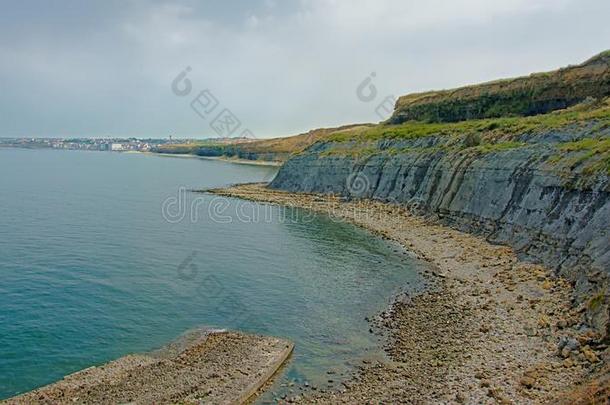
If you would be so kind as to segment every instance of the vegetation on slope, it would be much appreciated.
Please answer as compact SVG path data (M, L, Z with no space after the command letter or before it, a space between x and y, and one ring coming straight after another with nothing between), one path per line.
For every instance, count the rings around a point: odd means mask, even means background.
M605 173L610 177L610 138L596 139L588 138L579 141L563 143L558 148L558 154L551 157L551 162L559 164L566 168L573 169L580 166L583 174L590 175L597 173Z
M606 51L577 66L572 66L551 72L533 74L527 77L496 81L479 85L465 87L452 90L436 91L406 95L397 100L395 111L388 123L398 124L413 120L424 122L455 122L475 119L517 116L530 116L567 108L582 102L589 96L600 99L610 95L610 51Z
M347 156L360 159L366 159L379 154L394 155L404 153L430 154L439 153L464 153L480 155L490 153L500 153L524 147L536 147L539 143L536 138L554 131L562 132L571 131L588 133L587 138L574 142L559 142L548 146L554 148L555 154L547 160L558 170L572 171L577 168L584 174L610 173L610 98L597 102L588 102L563 110L536 116L473 120L456 123L432 123L410 122L399 125L382 124L367 128L357 128L339 133L331 133L326 138L327 146L321 156ZM394 146L385 147L386 141L414 141L425 138L433 139L433 142L408 142L409 146L398 148ZM523 141L524 136L529 138L528 142Z
M405 96L399 99L394 115L387 123L350 125L337 128L317 129L296 136L252 141L238 140L231 142L205 141L184 145L171 145L161 148L157 152L233 157L242 159L284 161L294 155L307 152L308 147L323 142L321 157L337 155L365 158L381 153L391 155L403 153L461 153L475 154L502 153L517 149L536 145L538 136L554 131L571 132L587 132L586 140L554 144L555 153L547 162L558 169L572 171L577 168L585 174L610 173L610 51L606 51L581 65L515 79L494 82L447 91L423 93ZM389 142L394 144L404 140L405 146L385 145Z
M293 154L301 152L314 143L325 138L332 133L338 134L355 129L363 129L373 126L370 124L356 124L333 128L325 128L312 130L308 132L294 136L279 138L243 141L243 139L236 139L235 142L220 142L212 140L204 140L189 144L181 144L167 145L154 151L158 153L179 154L190 154L202 156L219 157L221 156L252 160L260 160L283 161L287 159Z
M610 99L606 99L599 102L584 103L568 109L530 117L508 117L472 120L453 123L430 123L411 121L400 125L384 124L366 128L355 128L349 131L330 134L327 140L336 142L355 141L374 141L382 139L413 139L431 136L464 136L475 133L493 135L497 137L504 137L518 134L533 133L564 128L571 125L589 125L594 122L599 130L610 127Z

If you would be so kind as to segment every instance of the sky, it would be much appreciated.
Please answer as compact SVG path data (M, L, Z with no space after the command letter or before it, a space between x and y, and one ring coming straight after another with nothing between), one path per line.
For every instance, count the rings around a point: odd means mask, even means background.
M393 97L419 91L443 89L577 64L610 47L609 0L284 0L185 1L115 0L82 1L78 0L0 0L0 136L83 136L188 137L247 136L261 138L292 135L316 128L363 122L377 122L388 117Z

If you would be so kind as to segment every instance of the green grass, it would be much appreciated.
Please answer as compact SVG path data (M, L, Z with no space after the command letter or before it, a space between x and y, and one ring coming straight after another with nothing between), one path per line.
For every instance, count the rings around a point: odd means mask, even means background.
M610 176L610 138L598 139L589 138L578 141L559 144L558 149L561 153L550 158L549 163L558 164L567 167L572 170L579 166L583 166L582 170L583 174L592 175L598 173L604 173Z
M368 157L380 153L385 152L371 146L362 144L355 147L345 148L333 148L320 153L321 158L322 157L339 156L356 158L358 159Z
M320 154L321 157L339 156L342 157L350 157L359 159L366 158L376 155L382 155L393 156L401 154L417 153L422 155L426 154L445 153L473 153L479 155L491 153L499 153L518 148L527 146L527 143L507 141L508 142L489 143L485 143L475 146L468 146L461 143L456 143L451 145L447 144L425 147L407 147L401 148L393 147L385 149L380 149L370 146L370 144L361 144L347 148L336 147L325 151Z
M414 139L432 136L451 136L460 137L477 133L491 138L521 134L539 132L562 128L572 125L583 125L594 121L596 130L610 128L610 103L607 98L604 102L593 107L587 106L577 106L570 109L558 111L547 114L529 117L509 117L473 120L454 123L439 123L409 122L398 125L391 125L381 124L376 126L353 131L330 134L325 140L336 142L342 142L355 140L360 141L374 141L382 139Z
M605 296L603 292L600 292L594 296L589 300L588 305L589 310L594 311L601 307L605 299Z
M527 143L520 142L506 141L508 142L488 143L484 144L471 148L477 153L482 154L493 153L497 153L519 148L527 146Z
M595 154L607 152L610 148L610 139L601 139L587 138L579 141L573 142L567 142L560 145L560 150L567 152L580 152L584 151Z
M531 117L510 117L467 121L455 123L433 123L411 122L399 125L382 125L329 134L324 140L336 143L333 148L323 153L325 157L334 155L360 157L381 154L394 155L404 153L472 153L479 154L498 153L529 146L515 140L517 136L528 133L535 134L564 128L586 129L587 133L597 134L610 128L610 100L607 99L600 103L579 105L569 109ZM579 168L582 174L589 176L601 173L610 175L610 138L589 138L574 142L558 143L556 154L547 159L548 163L568 172ZM377 142L384 139L395 140L411 140L430 136L447 137L440 144L433 147L418 148L414 147L380 150L374 147ZM356 144L345 144L349 141Z

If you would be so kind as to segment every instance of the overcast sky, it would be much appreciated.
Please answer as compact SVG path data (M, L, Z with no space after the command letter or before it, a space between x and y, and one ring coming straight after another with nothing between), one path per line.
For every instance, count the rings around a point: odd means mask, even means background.
M185 1L107 0L92 1L70 0L0 0L0 136L153 136L207 137L216 135L209 123L227 108L241 124L231 136L248 129L258 138L293 134L314 128L357 122L375 122L381 120L375 108L386 98L423 90L447 88L579 63L610 46L610 0L294 0ZM172 81L188 66L189 93L183 80L173 92ZM372 81L363 85L358 98L358 86L373 73ZM194 99L200 115L190 107ZM200 91L209 90L202 99Z

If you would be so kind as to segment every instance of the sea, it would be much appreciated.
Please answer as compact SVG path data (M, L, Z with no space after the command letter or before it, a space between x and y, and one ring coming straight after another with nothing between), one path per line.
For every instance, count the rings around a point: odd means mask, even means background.
M421 264L397 246L327 214L230 199L193 191L234 184L272 180L278 169L272 166L237 164L213 160L132 153L0 148L0 400L53 382L70 373L132 353L146 353L162 347L189 331L200 328L229 329L288 338L295 343L295 352L279 378L281 382L306 382L325 387L330 369L338 376L348 374L360 360L383 355L380 339L367 320L385 309L397 294L413 292L422 287Z

